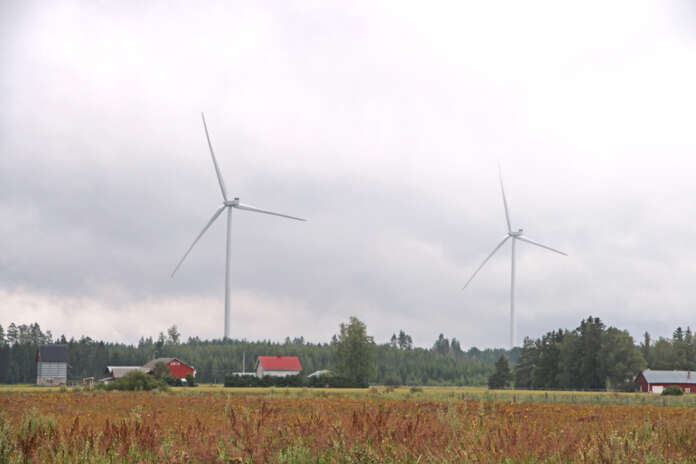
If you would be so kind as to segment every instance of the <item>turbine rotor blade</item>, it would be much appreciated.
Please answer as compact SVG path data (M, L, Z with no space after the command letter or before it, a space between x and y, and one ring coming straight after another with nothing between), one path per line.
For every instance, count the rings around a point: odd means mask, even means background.
M236 204L232 204L231 206L238 209L254 212L266 214L283 217L295 220L302 221L306 221L306 219L301 218L279 213L261 209L248 205L241 204L240 202Z
M477 269L466 283L463 288L464 290L478 273L491 258L503 245L510 237L510 235L506 235L503 239L493 250L485 259Z
M217 210L193 242L184 255L178 263L172 273L170 277L173 277L188 255L199 240L217 218L227 206L223 206Z
M540 247L565 256L569 256L567 254L563 252L548 246L535 241L530 239L525 236L518 236L514 238L516 238L520 240Z
M215 156L209 135L204 115L205 114L201 113L202 119L207 140L212 159L221 190L222 195L224 201L228 201L226 188Z
M511 222L510 220L508 206L504 189L502 177L502 172L499 164L498 168L499 172L499 177L504 207L505 216L508 229L508 233L512 231L511 226Z

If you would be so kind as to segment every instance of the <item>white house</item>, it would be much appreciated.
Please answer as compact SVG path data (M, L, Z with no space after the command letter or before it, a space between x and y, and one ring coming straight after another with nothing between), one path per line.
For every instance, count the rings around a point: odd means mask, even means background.
M259 356L256 365L255 371L258 378L263 378L265 375L281 377L287 376L298 375L302 369L299 359L295 356Z

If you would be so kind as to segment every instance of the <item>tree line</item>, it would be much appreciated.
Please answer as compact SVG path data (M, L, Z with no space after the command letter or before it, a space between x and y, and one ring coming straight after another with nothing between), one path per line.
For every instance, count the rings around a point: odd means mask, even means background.
M600 318L591 316L581 321L578 327L572 330L554 330L537 339L526 338L510 379L516 388L562 388L629 391L636 389L635 378L638 373L647 368L659 370L690 370L696 368L696 342L690 329L677 328L671 339L661 337L657 342L653 343L649 334L645 332L643 342L638 346L627 331L605 326Z
M464 351L456 339L449 339L441 333L431 348L414 347L412 337L400 329L388 343L377 344L367 333L367 329L361 321L353 318L346 324L340 324L338 333L325 343L312 343L305 341L303 337L287 338L282 342L228 339L202 340L193 336L184 341L175 325L155 337L142 337L136 345L100 341L87 336L67 339L64 335L53 337L49 331L43 332L37 322L28 326L11 324L6 332L0 325L0 383L34 383L36 379L36 353L39 343L60 343L69 345L69 379L78 380L88 377L104 378L106 365L142 365L156 357L176 357L196 368L198 382L211 383L222 383L226 375L233 372L254 371L257 357L261 355L276 355L299 356L305 375L318 370L327 369L354 377L361 383L397 385L484 385L493 368L495 360L502 354L512 360L516 359L519 348L512 351L473 348ZM358 351L358 356L343 348L342 339L349 339L357 329L360 346L368 346L367 355ZM361 366L358 374L354 366Z
M142 337L136 345L100 341L84 336L79 339L52 336L50 331L43 332L38 323L27 325L10 324L6 330L0 325L0 383L33 383L36 379L36 351L39 344L55 342L69 345L69 379L77 380L87 377L103 378L107 365L142 365L156 357L175 357L197 368L197 382L222 383L226 374L254 370L257 357L261 355L293 355L299 357L305 375L318 370L327 369L357 379L362 383L393 385L441 385L446 386L485 385L496 370L496 363L501 357L512 365L510 377L504 386L527 388L633 389L634 378L643 368L664 369L694 369L696 365L696 341L690 329L676 328L672 338L661 338L654 342L646 332L642 343L636 345L628 332L605 326L599 318L589 317L573 330L554 330L536 339L526 338L522 347L511 350L471 348L465 351L456 338L449 339L441 333L431 347L415 347L411 337L402 330L396 332L387 343L378 344L368 335L365 325L355 318L339 326L339 331L327 343L309 343L302 337L286 339L282 342L227 339L207 340L191 337L184 341L175 325L155 337Z

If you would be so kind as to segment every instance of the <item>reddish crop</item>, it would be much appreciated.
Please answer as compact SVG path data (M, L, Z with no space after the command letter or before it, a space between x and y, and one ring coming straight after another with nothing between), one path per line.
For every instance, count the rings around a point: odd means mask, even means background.
M7 393L0 396L0 462L389 462L690 462L696 463L696 413L693 409L646 406L618 406L468 401L448 402L398 400L370 397L359 399L340 397L269 398L262 396L104 392L56 393Z

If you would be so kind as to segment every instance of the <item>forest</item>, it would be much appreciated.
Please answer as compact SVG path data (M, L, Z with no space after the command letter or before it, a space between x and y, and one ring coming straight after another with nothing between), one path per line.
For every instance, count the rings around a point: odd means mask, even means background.
M636 344L628 332L614 327L607 327L599 318L590 316L573 330L563 329L551 331L537 339L526 338L522 347L510 350L469 348L465 350L456 338L449 339L441 333L431 347L415 347L410 336L402 330L395 332L389 341L377 344L369 336L365 343L370 345L373 366L369 370L369 383L385 385L414 385L471 386L486 385L489 376L494 372L496 360L502 355L510 362L514 374L511 386L526 388L607 390L632 390L634 377L644 368L663 369L696 369L696 341L690 329L677 328L671 338L663 338L653 341L647 331L641 343ZM254 370L256 357L260 355L295 355L300 358L304 375L322 369L340 370L339 337L335 335L325 343L310 343L299 337L282 341L207 340L191 337L184 341L175 325L153 337L141 338L137 345L100 341L83 335L80 339L53 336L50 331L43 331L38 323L17 325L12 323L6 329L0 326L0 383L34 383L36 378L36 350L39 343L68 343L70 353L69 378L76 381L86 377L104 378L106 365L141 365L157 357L176 357L196 367L198 382L221 383L227 373Z
M692 370L696 368L696 341L689 327L685 330L678 326L671 339L662 337L653 343L648 332L644 332L643 341L637 346L628 332L612 327L606 327L598 317L588 317L574 330L554 330L535 340L526 337L514 370L514 387L519 388L567 389L633 391L636 387L634 381L637 374L647 368L658 370Z
M32 383L36 381L36 348L41 343L64 343L69 345L70 358L68 373L69 379L80 380L86 377L104 378L107 365L142 365L156 357L176 357L195 367L198 381L206 383L222 383L227 373L254 370L256 357L260 355L294 355L299 357L305 374L324 369L336 370L338 366L337 346L338 340L336 334L327 343L312 343L305 341L303 337L287 338L282 342L227 339L206 340L191 336L184 342L175 325L155 337L141 338L137 345L100 341L84 336L79 339L52 336L50 331L43 332L38 323L18 325L11 323L5 331L0 325L0 383ZM431 348L414 347L410 336L402 330L385 343L377 344L370 338L373 353L374 368L370 369L369 382L373 384L407 385L484 385L492 372L495 360L502 354L514 361L518 350L487 349L481 350L474 347L465 352L456 339L449 340L442 333Z

